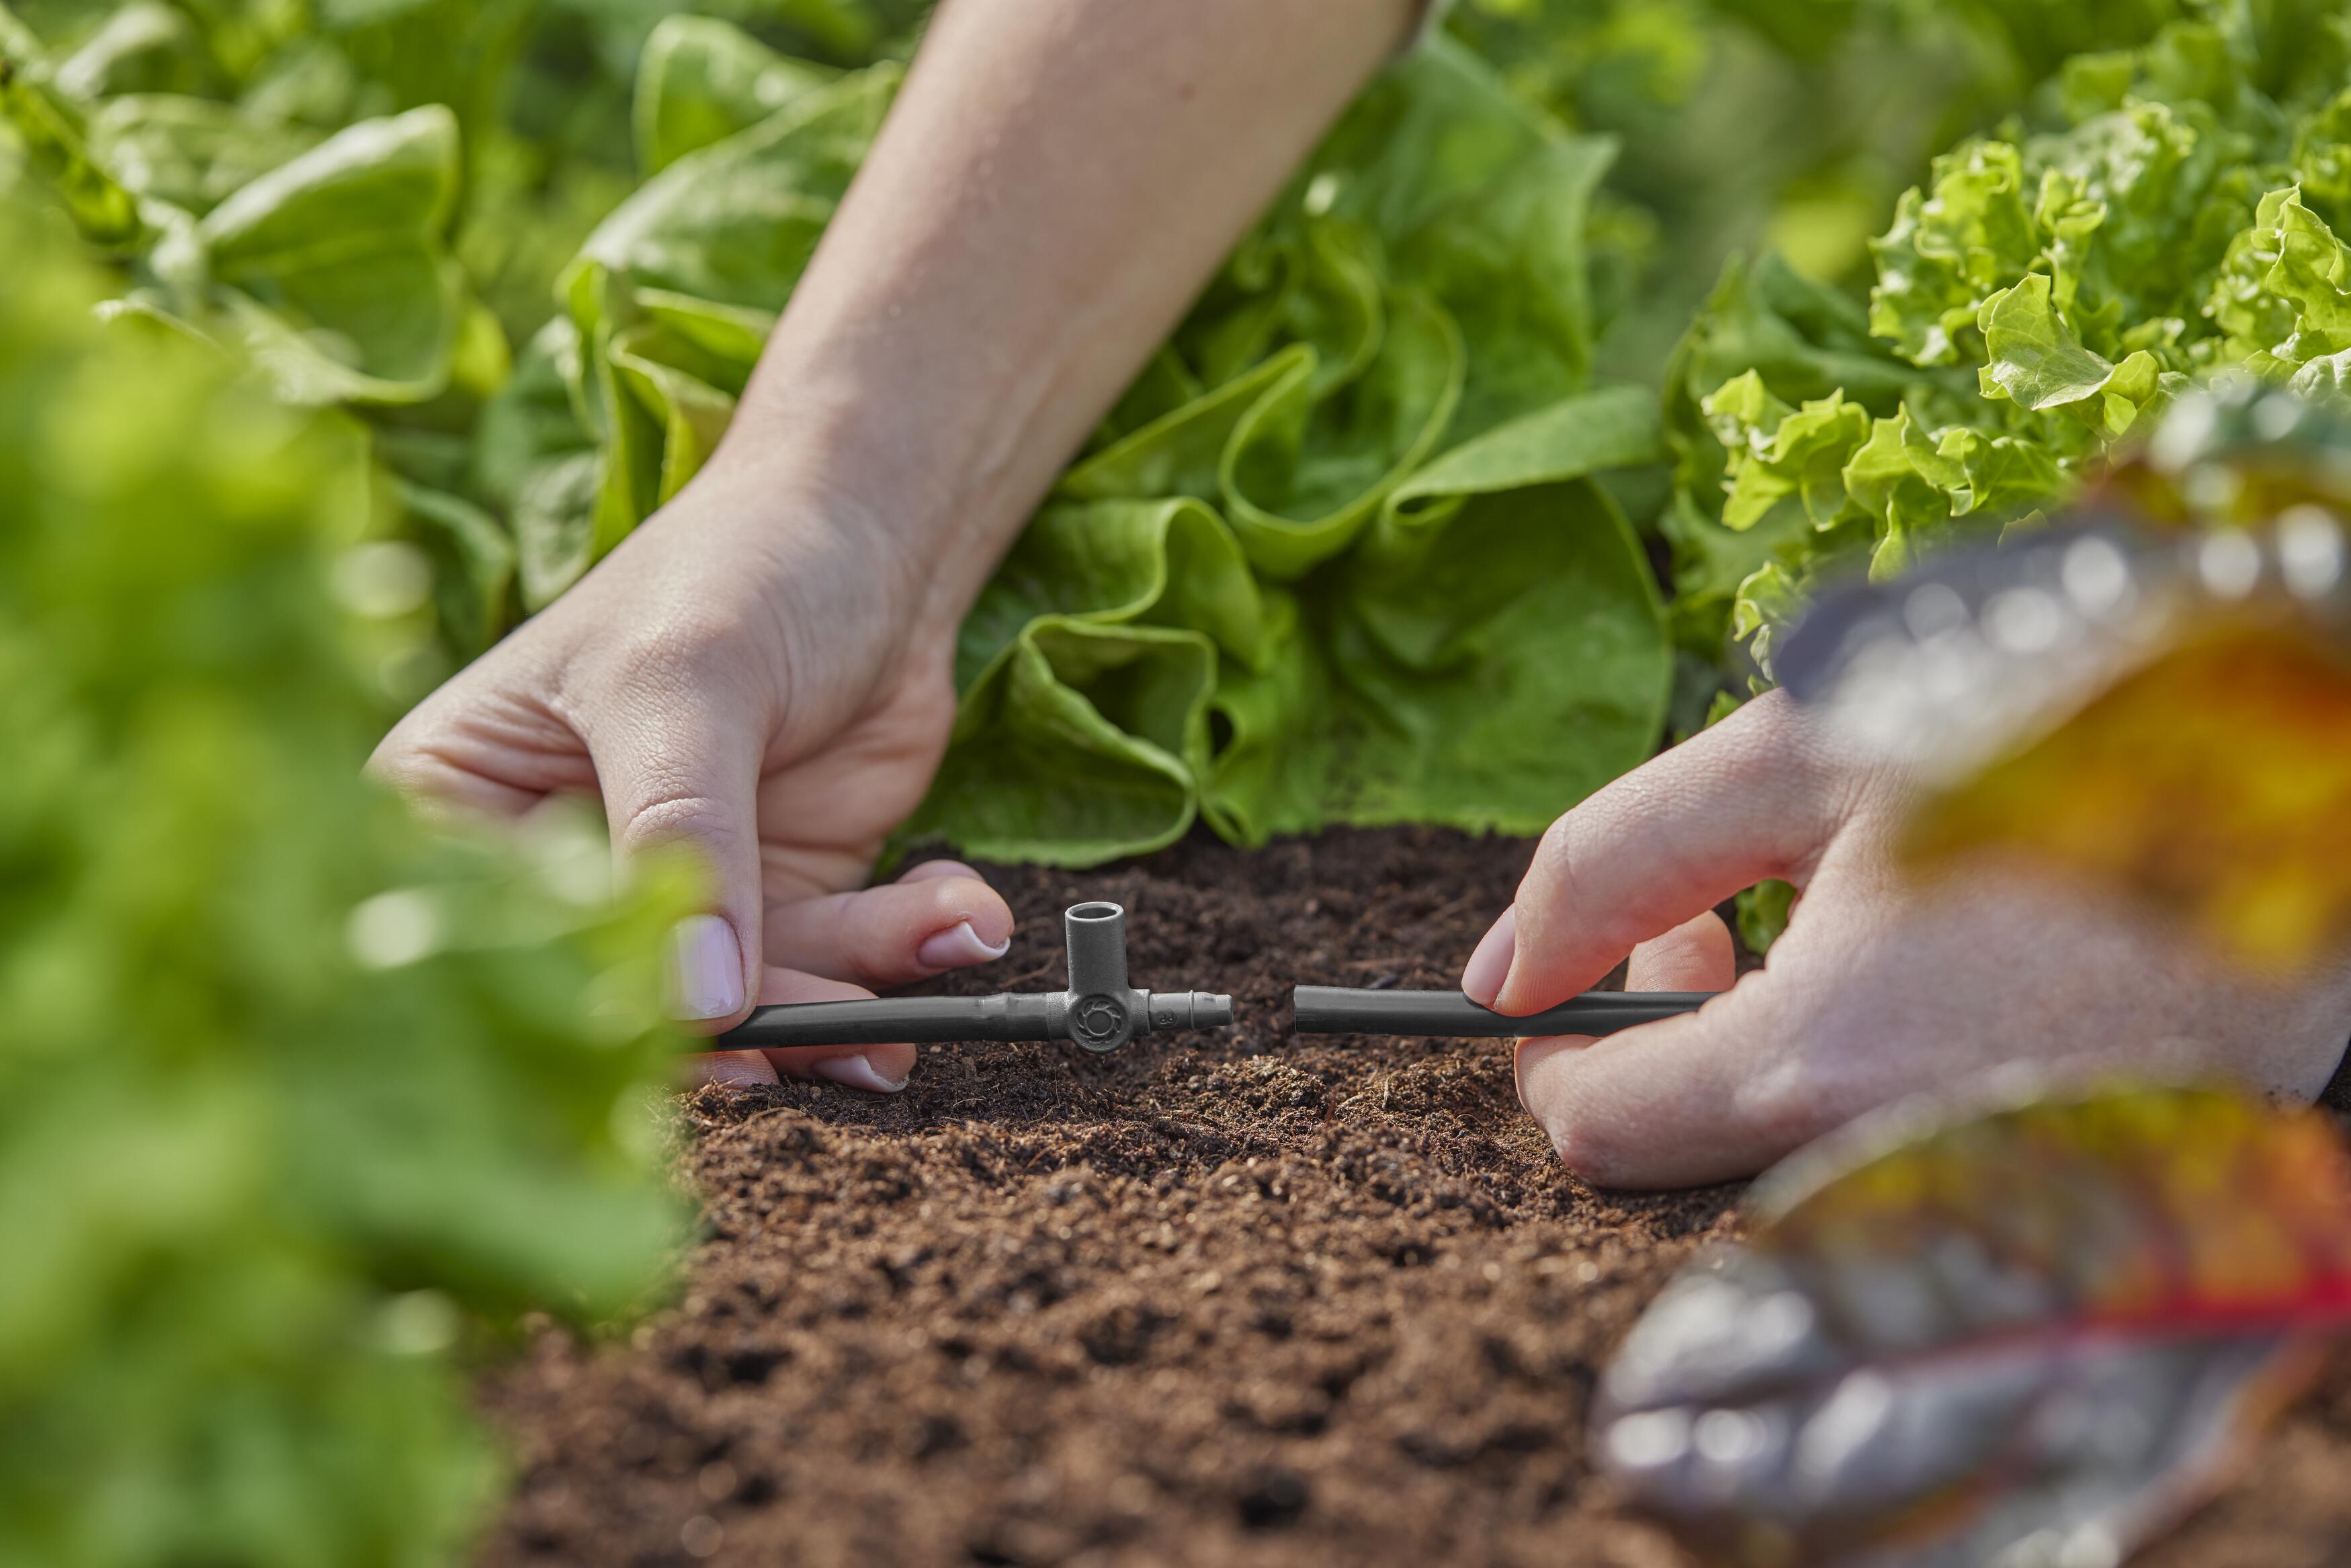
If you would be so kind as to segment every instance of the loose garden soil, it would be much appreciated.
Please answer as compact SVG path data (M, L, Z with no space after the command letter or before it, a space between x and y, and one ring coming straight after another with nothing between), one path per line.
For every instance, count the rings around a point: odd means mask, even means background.
M890 1100L811 1084L696 1094L684 1103L686 1166L706 1218L680 1301L622 1344L592 1345L549 1327L483 1394L519 1458L517 1491L484 1554L487 1564L1478 1563L1677 1568L1687 1561L1660 1531L1621 1513L1585 1460L1583 1420L1596 1374L1646 1301L1699 1243L1733 1231L1738 1188L1651 1196L1596 1193L1564 1175L1513 1096L1507 1042L1292 1037L1286 1027L1291 983L1447 987L1524 869L1525 843L1419 830L1343 831L1243 854L1201 835L1146 861L1092 873L990 868L1023 923L1007 961L936 985L943 991L1059 988L1062 906L1102 897L1126 904L1136 985L1232 991L1240 1025L1216 1036L1149 1037L1107 1059L1053 1044L929 1048L908 1091ZM2292 1568L2351 1561L2351 1359L2343 1358L2268 1440L2250 1478L2142 1560L2152 1568Z

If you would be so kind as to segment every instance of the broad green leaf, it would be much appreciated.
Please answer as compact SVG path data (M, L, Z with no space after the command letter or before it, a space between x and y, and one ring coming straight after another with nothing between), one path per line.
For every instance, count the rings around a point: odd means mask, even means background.
M590 449L549 457L531 465L520 476L511 506L511 525L517 549L517 577L523 606L533 612L553 601L593 565L598 498L601 486L601 464L597 453Z
M51 183L80 232L96 246L124 250L142 236L144 230L133 196L114 179L90 152L82 110L57 89L36 37L0 6L0 120L21 139L33 169Z
M1029 622L1046 614L1105 623L1134 622L1178 626L1204 632L1226 653L1249 665L1265 656L1259 590L1231 532L1212 509L1193 500L1178 499L1056 502L1040 512L1010 551L962 625L956 659L959 687L968 687Z
M742 132L680 158L649 181L600 225L585 243L565 287L582 332L592 335L601 304L581 284L590 265L610 274L621 288L651 287L718 304L774 312L783 308L832 211L859 165L894 93L900 73L893 68L873 68L800 95L778 113Z
M964 623L956 664L964 701L939 784L904 838L935 833L974 851L1082 863L1157 847L1179 834L1196 813L1207 764L1207 711L1222 653L1228 667L1247 669L1270 655L1262 596L1229 529L1201 502L1176 499L1061 502L1048 507L1019 541ZM1040 849L1071 828L1063 849Z
M839 78L839 69L781 56L729 22L708 16L670 16L653 28L639 61L632 119L638 167L646 176L657 173L684 155L724 141Z
M1467 497L1456 507L1389 515L1340 579L1333 600L1332 665L1351 724L1336 737L1334 817L1360 823L1430 820L1474 830L1532 833L1573 802L1646 758L1656 747L1671 675L1671 651L1648 565L1622 514L1599 486L1575 480Z
M698 375L736 397L740 395L776 322L776 313L749 308L728 306L647 287L634 290L635 307L696 353L693 367Z
M119 8L71 54L57 64L54 81L59 90L88 104L120 94L198 92L216 85L217 71L187 13L156 0L133 0Z
M1586 239L1593 194L1616 156L1613 140L1586 137L1547 139L1503 174L1441 208L1396 247L1395 277L1406 285L1427 290L1456 323L1470 367L1449 437L1462 440L1579 392L1589 381L1594 335Z
M659 479L653 505L666 504L697 471L716 445L735 411L736 397L695 372L705 370L712 358L695 344L658 323L647 322L615 335L607 351L629 393L661 427Z
M1563 400L1493 429L1440 454L1396 488L1393 503L1400 515L1448 498L1488 494L1584 477L1613 469L1639 466L1656 461L1664 451L1656 401L1636 387L1614 387Z
M571 388L579 377L580 337L569 319L559 317L549 321L525 347L505 385L485 403L475 434L471 484L501 507L511 507L531 472L550 458L592 449L594 444L571 398Z
M514 542L494 517L458 496L402 483L397 488L413 536L434 559L439 624L453 641L453 651L462 660L471 660L494 643L511 622L508 601L514 590L517 557Z
M433 107L353 126L238 189L202 220L195 230L223 309L284 395L295 402L417 402L444 387L465 311L464 282L441 243L458 181L456 125L447 109Z
M2028 1552L2116 1562L2221 1482L2242 1444L2315 1369L2311 1335L2351 1324L2351 1161L2329 1120L2231 1088L2158 1087L2113 1082L1896 1106L1820 1141L1758 1181L1741 1241L1705 1254L1653 1301L1602 1377L1591 1429L1594 1455L1625 1494L1711 1562L1850 1568L1895 1561L1932 1568L2024 1560Z
M1197 395L1086 458L1063 476L1058 487L1061 494L1083 499L1187 496L1213 501L1221 498L1219 474L1236 433L1259 406L1288 399L1287 406L1296 406L1319 361L1310 346L1293 343L1229 382Z
M120 183L136 196L162 201L201 216L235 191L315 147L322 137L313 129L262 117L233 106L194 97L162 94L136 94L111 99L90 116L90 150Z

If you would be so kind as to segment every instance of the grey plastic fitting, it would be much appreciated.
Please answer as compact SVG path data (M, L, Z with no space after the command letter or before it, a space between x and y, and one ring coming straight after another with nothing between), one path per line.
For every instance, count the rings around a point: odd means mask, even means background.
M903 1042L1067 1040L1092 1052L1108 1053L1149 1032L1227 1027L1235 1020L1230 996L1199 992L1151 993L1128 985L1123 908L1114 903L1082 903L1064 911L1064 928L1070 984L1063 993L1005 993L977 998L894 998L762 1007L712 1042L715 1049L730 1050Z

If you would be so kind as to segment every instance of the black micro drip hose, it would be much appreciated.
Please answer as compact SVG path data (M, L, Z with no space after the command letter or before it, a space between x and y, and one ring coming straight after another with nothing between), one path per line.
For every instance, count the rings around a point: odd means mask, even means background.
M768 1006L756 1009L745 1022L717 1037L713 1047L723 1050L888 1043L936 1043L977 1040L1044 1040L1061 1038L1061 1030L1052 1005L1062 1000L1059 996L999 994L987 997L912 997Z
M1601 1035L1696 1010L1718 992L1587 992L1542 1012L1515 1017L1497 1013L1452 990L1360 989L1299 985L1293 991L1296 1033L1306 1034L1405 1035L1457 1038L1527 1038L1557 1035Z

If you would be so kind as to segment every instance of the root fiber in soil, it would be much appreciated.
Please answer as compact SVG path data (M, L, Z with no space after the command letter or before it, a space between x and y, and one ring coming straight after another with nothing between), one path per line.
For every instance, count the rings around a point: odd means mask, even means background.
M1107 1058L1057 1043L928 1048L906 1092L887 1100L818 1084L700 1092L683 1103L685 1167L706 1217L679 1301L621 1343L597 1346L549 1327L482 1394L519 1458L516 1491L484 1552L494 1568L691 1564L1477 1563L1677 1568L1687 1561L1660 1531L1622 1514L1585 1461L1583 1425L1597 1371L1656 1289L1701 1241L1732 1231L1737 1188L1652 1196L1595 1193L1564 1174L1513 1094L1508 1042L1289 1036L1290 984L1447 986L1524 870L1527 844L1426 830L1343 831L1245 854L1199 836L1156 857L1100 873L988 867L1022 922L1006 961L926 988L966 994L1061 985L1061 908L1093 897L1126 904L1134 984L1232 991L1239 1027L1216 1035L1152 1035ZM2272 1437L2249 1479L2143 1560L2160 1568L2285 1568L2351 1559L2351 1367L2343 1360Z

